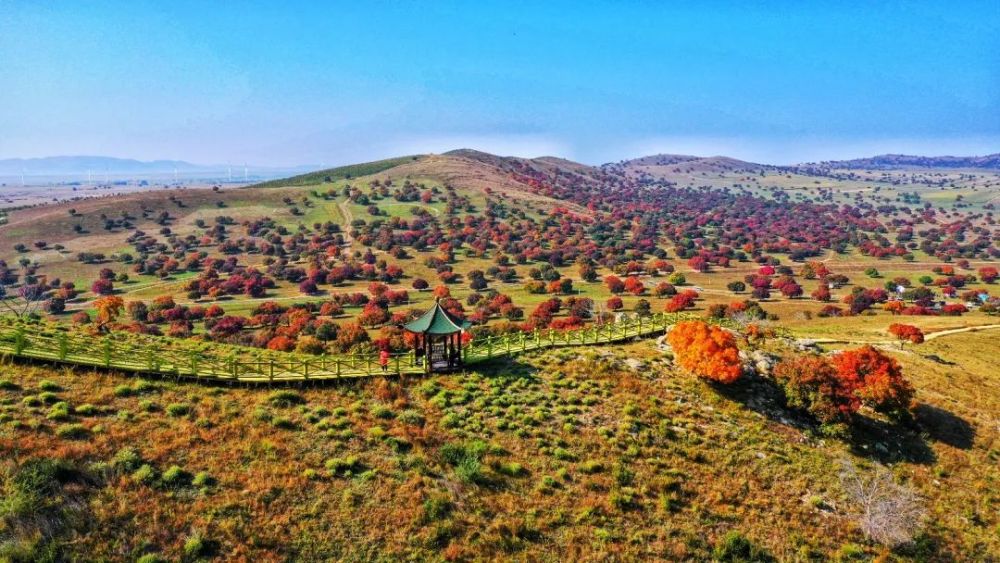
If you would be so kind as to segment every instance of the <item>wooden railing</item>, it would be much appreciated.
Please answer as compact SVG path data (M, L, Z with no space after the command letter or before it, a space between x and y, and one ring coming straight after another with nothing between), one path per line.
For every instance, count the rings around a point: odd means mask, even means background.
M385 371L379 363L377 354L312 355L276 352L254 348L122 333L94 336L54 324L22 322L5 319L0 322L0 355L77 365L206 380L261 383L302 382L387 375L418 374L424 371L412 351L391 356ZM600 345L663 333L667 327L679 321L696 317L689 313L661 313L647 317L631 316L616 322L563 331L547 329L485 337L472 340L463 346L463 359L466 364L552 347Z

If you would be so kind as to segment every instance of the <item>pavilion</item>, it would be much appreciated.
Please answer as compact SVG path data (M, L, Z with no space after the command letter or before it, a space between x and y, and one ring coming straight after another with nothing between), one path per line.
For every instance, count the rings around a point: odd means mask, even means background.
M441 305L439 300L435 300L434 306L418 318L404 325L403 328L416 336L415 351L418 362L422 361L427 373L452 371L462 367L462 335L471 325L445 310Z

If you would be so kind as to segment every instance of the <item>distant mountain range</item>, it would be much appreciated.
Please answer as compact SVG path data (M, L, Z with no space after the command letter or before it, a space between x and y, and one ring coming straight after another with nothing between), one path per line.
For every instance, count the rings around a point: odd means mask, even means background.
M992 155L963 157L959 156L937 156L933 157L895 154L888 154L856 159L835 161L826 161L815 163L807 163L799 166L845 169L888 169L911 168L943 168L954 169L959 168L1000 170L1000 152Z
M212 174L217 175L227 173L231 165L222 164L205 165L176 160L164 160L144 161L101 156L51 156L53 157L0 159L0 175L15 176L22 174L29 176L84 176L89 173L99 175L107 173L113 175L158 175L178 173L187 176L195 174ZM319 167L305 165L292 167L271 167L249 166L255 175L275 176L284 173L297 173L318 168ZM231 164L232 174L242 176L244 164Z
M958 168L1000 170L1000 153L982 156L940 156L936 157L890 154L857 159L826 161L788 166L778 166L748 162L724 156L704 157L668 154L651 155L604 166L617 166L650 172L671 170L700 171L755 171L763 169L847 169ZM243 176L243 164L215 164L211 165L197 164L179 160L162 160L146 161L100 156L52 156L54 157L0 159L0 176L70 176L83 177L87 175L168 175L176 173L189 177L194 175L215 176L227 175L231 168L233 176ZM252 176L278 177L314 171L321 167L310 165L290 167L271 167L249 166ZM445 153L453 156L486 155L467 149ZM545 157L554 162L569 162L559 158Z

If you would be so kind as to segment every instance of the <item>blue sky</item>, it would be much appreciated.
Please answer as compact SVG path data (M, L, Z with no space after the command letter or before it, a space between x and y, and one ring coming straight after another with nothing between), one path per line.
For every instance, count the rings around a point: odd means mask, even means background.
M594 164L658 152L732 156L771 163L863 156L876 153L977 154L1000 151L1000 5L996 2L676 2L342 2L49 2L0 0L0 158L72 154L96 154L144 159L175 158L203 163L336 164L469 146L493 152L531 157L550 153Z

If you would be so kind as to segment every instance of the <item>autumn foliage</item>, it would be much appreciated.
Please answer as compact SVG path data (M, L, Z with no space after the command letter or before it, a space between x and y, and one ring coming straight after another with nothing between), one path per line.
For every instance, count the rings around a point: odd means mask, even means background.
M785 359L775 366L774 376L783 386L789 406L805 410L813 414L821 423L847 423L863 404L897 418L905 418L912 404L914 392L912 385L903 377L902 370L898 362L870 345L857 349L844 351L830 358L816 355L794 356Z
M872 346L868 345L854 350L848 350L834 356L831 361L841 380L847 385L854 389L855 394L866 404L877 411L899 417L904 416L910 409L914 394L914 389L911 383L904 378L900 364L894 359L884 354Z
M671 330L667 338L674 352L677 363L685 369L700 377L727 384L736 381L742 373L742 367L735 339L731 333L719 327L700 321L681 321Z
M787 358L778 363L774 369L774 376L783 387L788 405L811 413L823 424L847 422L860 406L860 398L854 393L854 389L839 377L838 372L826 357L815 355L804 355Z
M889 333L901 341L908 341L914 344L919 344L924 342L924 335L920 328L915 326L897 323L892 323L888 329Z

